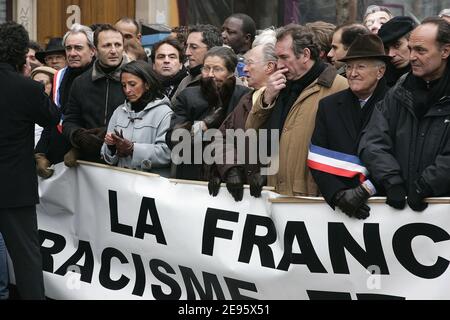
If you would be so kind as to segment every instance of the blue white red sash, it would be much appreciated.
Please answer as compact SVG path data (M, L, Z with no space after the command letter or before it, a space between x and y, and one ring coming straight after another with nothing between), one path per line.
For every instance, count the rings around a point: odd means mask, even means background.
M53 100L56 105L60 108L61 108L60 94L60 89L62 82L62 81L67 70L67 66L57 72L54 77L53 86ZM64 115L61 115L61 118L59 124L57 125L57 129L62 135L63 126L62 128L64 117Z
M358 157L316 146L312 144L310 146L308 158L308 166L313 169L324 172L339 176L350 178L358 176L361 182L367 181L368 171Z

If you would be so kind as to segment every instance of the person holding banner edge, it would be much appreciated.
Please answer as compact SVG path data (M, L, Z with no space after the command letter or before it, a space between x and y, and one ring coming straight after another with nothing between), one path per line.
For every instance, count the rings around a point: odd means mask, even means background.
M428 206L424 199L433 196L437 197L450 195L450 132L449 128L450 118L450 66L448 62L450 54L450 24L438 17L431 17L426 19L412 31L409 41L412 72L404 75L390 91L374 111L371 119L363 133L359 148L359 154L374 178L386 189L387 203L396 209L403 209L407 201L412 210L423 211Z
M308 165L323 197L333 209L337 207L349 216L364 219L369 216L370 209L366 204L368 198L376 193L376 188L367 178L368 174L367 170L356 155L360 134L369 121L375 105L379 101L384 98L387 88L383 77L386 69L386 63L391 58L385 54L383 43L377 35L371 34L365 34L357 37L350 47L345 57L340 60L345 63L346 76L349 84L349 88L322 99L319 104L315 128L312 138L308 160Z

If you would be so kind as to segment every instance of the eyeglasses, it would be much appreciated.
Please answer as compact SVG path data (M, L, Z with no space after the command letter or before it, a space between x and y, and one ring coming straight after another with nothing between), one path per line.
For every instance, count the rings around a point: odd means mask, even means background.
M212 70L214 74L218 74L226 71L227 70L221 67L216 66L212 67L208 66L203 66L201 69L202 72L208 74L209 74Z
M186 44L186 50L189 49L192 51L195 51L202 48L207 48L207 46L201 46L194 44Z

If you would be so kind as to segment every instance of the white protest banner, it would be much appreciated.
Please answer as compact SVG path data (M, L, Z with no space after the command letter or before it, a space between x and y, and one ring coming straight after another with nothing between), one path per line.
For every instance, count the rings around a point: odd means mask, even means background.
M381 201L371 201L371 215L366 221L351 219L341 212L334 212L323 200L281 198L275 193L264 191L261 200L251 197L247 188L242 202L235 202L224 187L216 198L209 196L206 184L178 182L152 175L98 165L83 164L76 169L69 169L61 165L56 166L55 176L48 180L40 180L41 203L37 209L44 265L44 276L47 296L54 299L228 299L323 299L327 298L360 299L382 298L389 299L450 299L448 288L450 281L450 202L448 198L439 199L420 214L409 210L398 211L390 208Z

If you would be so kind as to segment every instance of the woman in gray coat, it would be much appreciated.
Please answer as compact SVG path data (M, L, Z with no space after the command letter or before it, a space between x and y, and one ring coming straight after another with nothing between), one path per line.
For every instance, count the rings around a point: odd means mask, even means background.
M126 168L162 173L161 169L169 166L171 157L170 150L166 144L165 139L166 132L169 128L172 112L169 99L164 96L162 89L149 65L142 61L134 61L123 67L121 75L121 81L126 101L115 110L110 120L101 153L103 158L108 164Z

